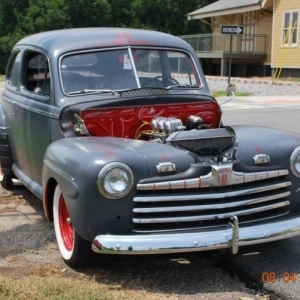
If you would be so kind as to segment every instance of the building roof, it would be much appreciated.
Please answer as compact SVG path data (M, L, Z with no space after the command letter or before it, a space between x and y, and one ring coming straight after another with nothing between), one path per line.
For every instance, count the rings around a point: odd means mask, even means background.
M188 14L187 13L188 20L197 19L201 19L209 17L225 15L229 15L230 14L247 12L255 10L262 10L262 0L220 0L201 8Z

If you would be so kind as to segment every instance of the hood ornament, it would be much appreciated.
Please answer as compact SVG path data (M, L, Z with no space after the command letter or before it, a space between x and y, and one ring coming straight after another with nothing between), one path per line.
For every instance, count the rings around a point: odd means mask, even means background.
M228 185L229 180L232 170L232 164L226 164L224 165L212 165L212 170L213 178L217 178L219 187L220 186L223 187Z

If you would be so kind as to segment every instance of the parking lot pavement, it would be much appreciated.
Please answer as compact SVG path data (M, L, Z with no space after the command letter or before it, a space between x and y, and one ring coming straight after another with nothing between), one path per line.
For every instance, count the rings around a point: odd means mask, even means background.
M219 104L221 104L222 108L266 108L277 107L300 106L300 95L298 96L248 96L242 97L238 96L231 99L231 97L220 97L216 98ZM227 100L232 99L229 101Z

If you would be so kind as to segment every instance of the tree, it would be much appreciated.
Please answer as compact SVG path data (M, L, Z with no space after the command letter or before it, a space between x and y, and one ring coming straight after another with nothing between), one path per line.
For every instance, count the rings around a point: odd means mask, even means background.
M207 26L198 20L192 21L188 21L186 15L195 10L214 1L210 0L179 0L175 1L171 0L133 0L133 9L135 16L135 22L134 26L137 27L153 29L170 33L176 35L199 33L207 32Z
M109 5L110 3L111 11L111 19L109 23L109 26L116 27L132 27L134 16L134 15L132 7L133 1L131 0L108 0Z
M26 35L39 32L69 27L70 25L68 18L66 0L29 0L29 5L25 12L17 12L17 24L15 32L23 33L23 35Z
M67 11L69 18L69 22L71 27L93 27L108 26L111 19L111 9L110 5L107 0L88 0L90 1L82 0L63 0L67 6Z
M28 0L1 0L0 3L0 30L1 36L3 36L10 33L13 33L18 22L17 15L22 12L23 12L27 9L29 5Z
M99 27L104 26L123 27L144 28L156 30L178 35L201 33L209 32L208 26L198 20L190 21L187 20L186 14L215 1L212 0L107 0L27 0L0 0L0 72L3 73L10 50L15 43L24 36L34 33L44 31L64 28L79 27Z

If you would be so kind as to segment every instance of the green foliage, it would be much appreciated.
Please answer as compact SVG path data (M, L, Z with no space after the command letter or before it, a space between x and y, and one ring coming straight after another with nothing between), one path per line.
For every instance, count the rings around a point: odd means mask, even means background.
M134 15L132 10L133 8L132 3L133 5L133 0L108 0L109 3L111 8L111 19L108 25L112 27L135 27L133 26L134 20Z
M50 30L77 27L122 27L143 28L156 30L178 35L200 33L204 33L209 31L206 25L198 20L188 21L186 15L190 12L215 1L213 0L103 0L24 0L0 0L0 73L4 72L7 59L13 45L24 36L35 33Z
M111 18L111 8L107 0L88 0L90 1L82 0L61 0L65 2L68 8L69 22L70 22L69 27L96 27L107 26L107 25Z
M17 14L23 12L27 9L29 5L29 1L27 0L1 0L0 3L0 30L1 36L14 32L18 23L17 16Z
M29 5L25 12L16 12L17 18L17 25L16 30L23 34L24 36L30 34L38 32L57 29L61 28L68 27L68 19L66 0L46 0L48 1L40 0L29 0Z
M205 1L193 0L179 0L175 1L171 0L133 0L133 10L135 17L134 19L136 27L154 29L154 30L167 32L175 35L179 35L208 32L206 26L198 20L194 21L188 21L186 15L202 6L200 3Z

